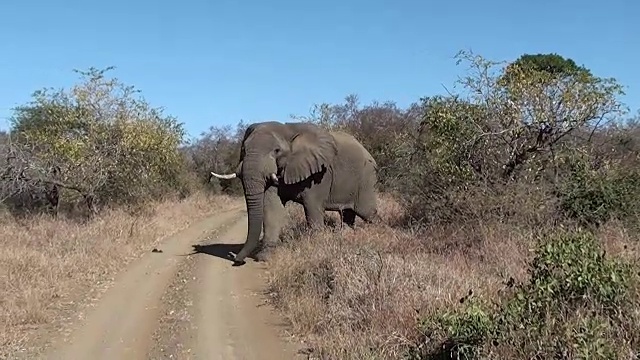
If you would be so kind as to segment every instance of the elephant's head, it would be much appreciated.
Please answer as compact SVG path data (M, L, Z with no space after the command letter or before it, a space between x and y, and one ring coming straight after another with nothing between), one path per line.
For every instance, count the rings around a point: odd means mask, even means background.
M242 144L240 160L236 172L232 174L222 175L211 173L214 177L229 179L238 177L242 181L248 214L248 229L246 242L242 250L236 257L235 261L240 262L255 249L262 228L264 212L264 193L271 186L279 186L292 184L300 182L321 171L331 163L336 155L337 151L335 140L327 131L315 125L308 123L293 123L265 122L253 124L246 130Z

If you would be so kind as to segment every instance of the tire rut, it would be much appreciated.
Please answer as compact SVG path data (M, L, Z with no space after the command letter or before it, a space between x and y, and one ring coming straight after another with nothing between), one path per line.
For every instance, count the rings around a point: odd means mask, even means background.
M189 345L188 335L192 333L193 309L192 310L193 303L190 296L193 279L193 270L195 266L195 258L189 257L182 262L179 266L175 278L168 287L161 300L163 309L158 320L158 325L152 336L152 343L151 348L147 355L147 359L188 359L190 355L191 349Z
M158 326L153 334L153 344L147 356L148 359L190 359L192 350L189 345L196 330L193 324L194 318L194 311L195 277L196 264L199 259L195 253L186 257L179 265L175 276L163 295L161 301L163 310L158 321ZM241 218L236 218L210 232L204 240L218 236ZM202 243L201 239L198 244Z

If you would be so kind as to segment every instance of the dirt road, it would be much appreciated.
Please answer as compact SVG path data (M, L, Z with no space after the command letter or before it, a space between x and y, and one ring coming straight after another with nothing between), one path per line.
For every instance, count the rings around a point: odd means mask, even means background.
M231 267L232 262L224 258L228 251L238 251L246 235L246 213L243 208L237 207L229 211L216 214L172 236L159 248L163 252L150 252L121 274L83 321L69 334L57 340L46 358L53 359L298 359L295 344L283 338L284 328L268 306L262 306L260 291L264 264L249 260L243 267Z

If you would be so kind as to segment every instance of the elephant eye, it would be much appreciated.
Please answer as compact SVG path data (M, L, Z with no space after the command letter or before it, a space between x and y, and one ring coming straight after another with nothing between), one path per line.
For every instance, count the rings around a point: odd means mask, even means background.
M277 148L274 150L276 154L280 153L281 149L279 148Z

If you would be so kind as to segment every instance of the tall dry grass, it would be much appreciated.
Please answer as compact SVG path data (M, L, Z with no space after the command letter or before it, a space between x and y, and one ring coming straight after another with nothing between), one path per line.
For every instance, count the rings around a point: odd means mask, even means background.
M47 215L18 221L5 214L0 221L0 297L0 358L32 345L36 331L46 325L61 321L69 309L73 309L78 303L84 300L140 255L151 250L153 246L165 237L212 213L230 206L235 200L226 196L214 196L199 193L180 201L167 201L151 204L147 211L134 215L122 210L108 211L89 223L84 224L68 219L53 219Z
M534 233L501 223L454 224L416 231L392 227L404 217L404 209L389 195L381 195L379 208L383 223L368 225L358 221L355 230L345 229L341 232L335 228L312 234L303 230L304 222L301 206L290 207L291 221L284 235L284 242L273 251L269 259L269 294L272 302L281 312L292 326L295 333L302 336L316 359L402 359L408 348L424 341L418 325L418 319L446 308L450 309L460 304L462 298L470 295L494 298L503 291L510 277L520 281L527 277L527 264L532 254L530 249L534 244ZM637 249L631 247L630 235L614 225L601 229L611 251L636 257Z

